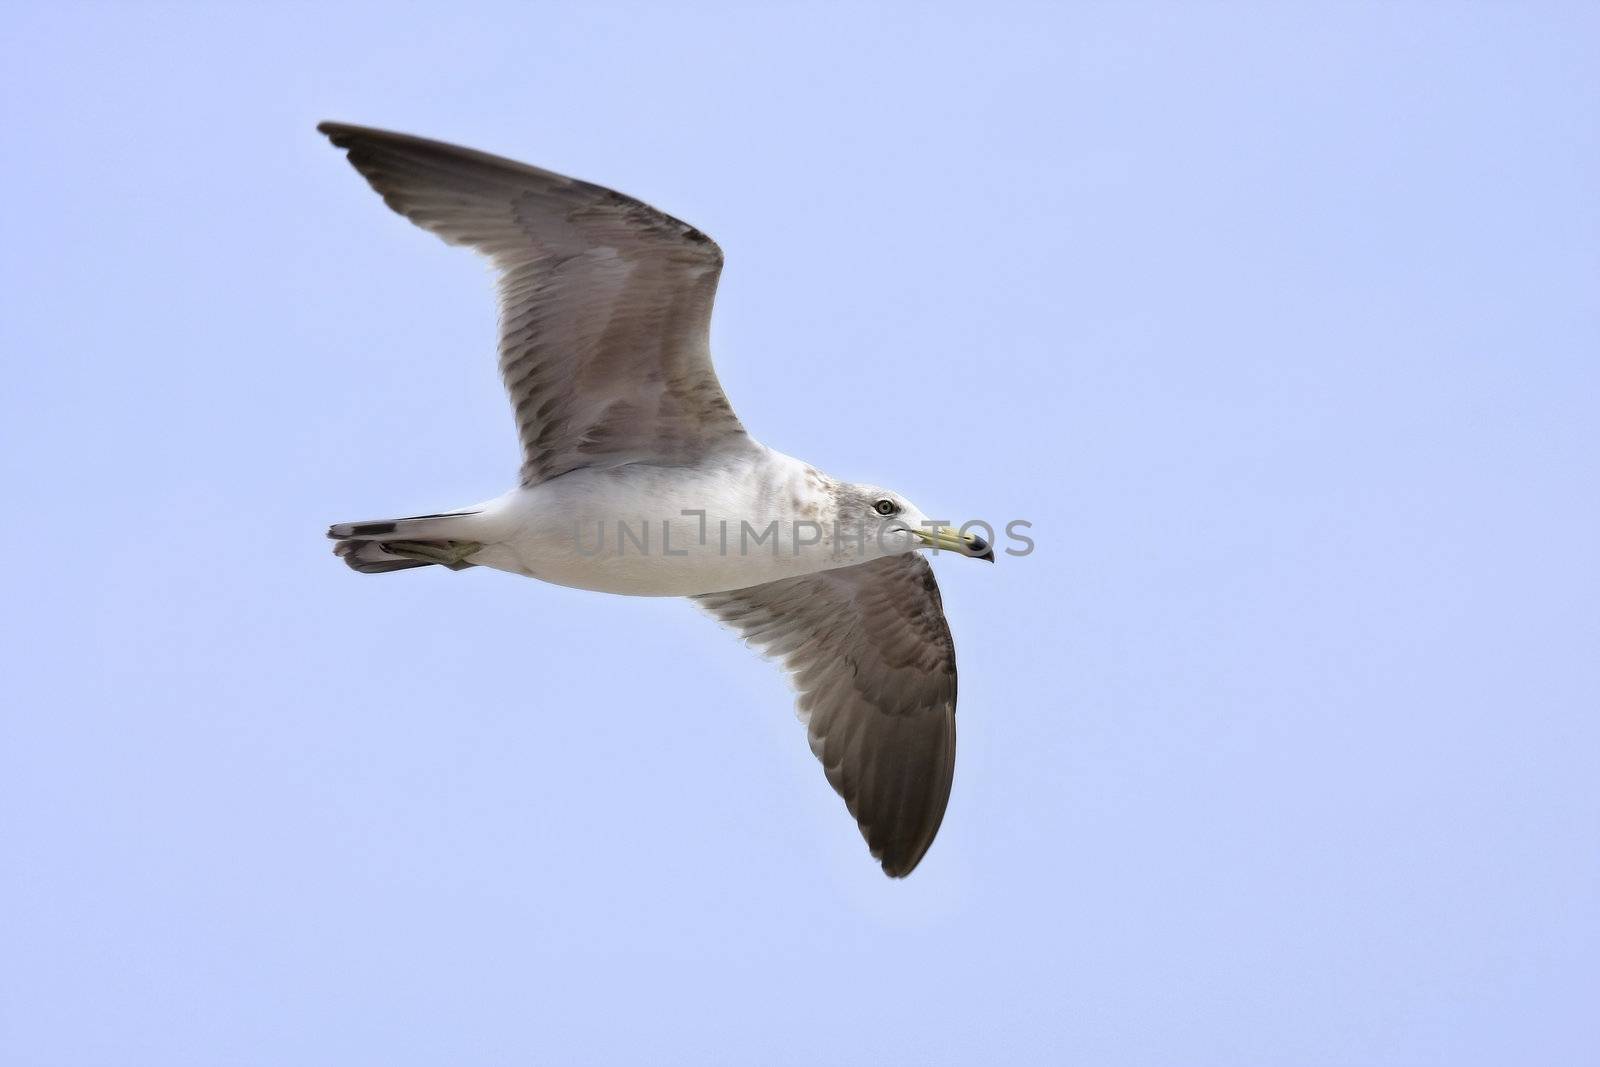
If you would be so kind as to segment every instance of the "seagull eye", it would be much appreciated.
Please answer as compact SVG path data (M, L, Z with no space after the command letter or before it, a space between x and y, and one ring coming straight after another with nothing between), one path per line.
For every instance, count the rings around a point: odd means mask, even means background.
M879 499L874 506L874 510L879 514L885 516L889 516L894 514L899 510L892 500L884 499Z

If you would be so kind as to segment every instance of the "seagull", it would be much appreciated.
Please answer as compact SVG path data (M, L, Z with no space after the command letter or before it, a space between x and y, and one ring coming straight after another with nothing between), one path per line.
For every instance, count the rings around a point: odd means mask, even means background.
M465 245L489 260L499 277L499 370L512 405L522 450L519 484L493 501L436 514L332 525L333 551L358 573L381 573L421 567L488 567L561 585L622 595L688 597L789 672L812 749L887 876L906 877L927 853L946 811L955 764L956 654L926 550L993 561L993 548L981 537L931 521L903 495L879 486L841 480L757 442L734 413L711 363L708 328L724 254L701 230L614 190L467 148L371 128L325 121L318 128L394 211L453 245Z

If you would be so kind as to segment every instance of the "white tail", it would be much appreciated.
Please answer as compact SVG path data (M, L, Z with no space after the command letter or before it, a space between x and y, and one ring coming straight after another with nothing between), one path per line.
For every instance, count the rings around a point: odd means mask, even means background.
M334 524L328 529L328 536L336 541L333 551L353 569L363 573L380 573L441 564L457 571L472 565L466 558L481 546L469 539L471 532L461 520L479 512L465 511L385 520Z

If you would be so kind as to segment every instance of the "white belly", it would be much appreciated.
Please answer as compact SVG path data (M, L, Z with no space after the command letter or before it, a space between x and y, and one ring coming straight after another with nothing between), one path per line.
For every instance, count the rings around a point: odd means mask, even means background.
M601 471L579 470L529 489L518 489L480 507L473 538L486 546L470 559L475 563L567 586L628 595L665 596L691 595L740 588L859 562L882 553L830 528L826 507L809 488L804 465L769 452L768 457L714 470L636 466Z

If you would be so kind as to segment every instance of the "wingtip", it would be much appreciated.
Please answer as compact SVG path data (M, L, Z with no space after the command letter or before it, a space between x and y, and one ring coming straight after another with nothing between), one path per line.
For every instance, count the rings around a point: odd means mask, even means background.
M316 127L317 131L330 139L335 146L344 147L341 143L341 138L348 138L357 128L347 124L329 120L325 120L318 123Z
M903 854L886 858L878 857L883 873L889 878L899 880L907 877L916 870L929 850L925 847L910 856Z

